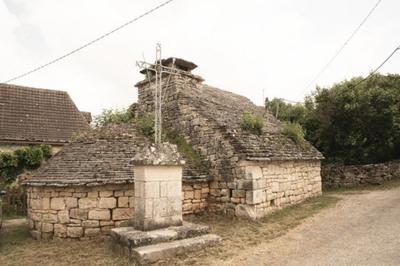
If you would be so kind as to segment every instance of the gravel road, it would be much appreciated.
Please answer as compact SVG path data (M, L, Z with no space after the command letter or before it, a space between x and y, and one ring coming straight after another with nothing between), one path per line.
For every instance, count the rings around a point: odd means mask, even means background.
M339 194L343 199L334 207L323 211L313 217L308 219L302 224L281 237L245 250L221 264L232 265L400 265L400 187L391 190L362 192L354 194Z

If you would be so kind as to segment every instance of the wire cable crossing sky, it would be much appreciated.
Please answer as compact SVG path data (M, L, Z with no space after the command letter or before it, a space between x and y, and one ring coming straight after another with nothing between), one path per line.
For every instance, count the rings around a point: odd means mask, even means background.
M357 33L376 9L381 2L383 0L378 0L371 10L370 10L366 16L345 41L341 47L339 49L328 62L313 79L310 83L308 83L304 90L299 94L301 94L308 90L313 84L313 83L317 81L320 77L329 67L340 54L343 50Z
M7 83L12 82L40 70L53 64L64 59L65 58L74 54L101 40L118 31L124 28L146 16L152 13L166 5L170 3L175 0L168 0L138 16L127 22L104 34L94 39L75 49L74 49L67 53L50 61L49 62L39 66L27 72L21 74L17 76L3 82L3 83Z

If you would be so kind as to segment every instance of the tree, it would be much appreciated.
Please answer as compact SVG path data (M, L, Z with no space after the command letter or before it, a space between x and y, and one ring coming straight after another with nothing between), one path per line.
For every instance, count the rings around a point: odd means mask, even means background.
M269 103L269 108L272 113L278 109L278 118L285 121L300 123L305 130L305 139L309 141L314 145L326 156L328 161L342 162L346 164L354 164L377 163L400 157L400 75L387 75L375 74L363 82L363 77L358 77L335 84L330 88L317 88L310 96L306 97L303 105L290 105L276 98Z

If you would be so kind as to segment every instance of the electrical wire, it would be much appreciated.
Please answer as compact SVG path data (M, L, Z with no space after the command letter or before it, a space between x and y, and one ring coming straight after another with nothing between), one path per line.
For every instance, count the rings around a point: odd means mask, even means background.
M140 15L119 26L108 32L86 43L81 46L70 51L65 54L54 59L29 71L23 73L7 80L3 82L5 84L16 80L29 75L42 69L49 66L70 56L107 37L112 34L122 29L148 15L152 13L166 5L170 3L175 0L169 0L160 4Z

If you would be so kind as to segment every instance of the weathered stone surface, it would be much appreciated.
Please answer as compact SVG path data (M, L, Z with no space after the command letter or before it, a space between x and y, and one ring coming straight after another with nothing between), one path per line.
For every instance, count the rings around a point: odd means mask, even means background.
M112 210L112 219L115 220L124 220L133 218L134 214L133 210L130 208L117 208Z
M50 233L48 232L53 232L54 227L52 223L42 223L42 226L41 231L43 232Z
M51 201L51 209L56 210L63 210L65 209L65 205L64 198L52 198Z
M109 220L111 218L110 214L110 210L106 210L102 209L100 210L90 210L88 214L88 218L90 219L97 220Z
M69 215L69 211L67 210L63 210L65 211L59 211L58 214L58 219L59 223L64 224L68 223L70 220Z
M118 197L118 207L129 207L129 197Z
M83 198L79 199L79 208L83 209L92 208L96 208L97 206L97 198Z
M54 236L58 237L63 238L67 236L67 226L65 225L59 224L55 224L54 227Z
M100 222L97 220L87 220L82 222L82 226L86 228L91 228L98 227L100 226Z
M101 232L100 228L86 228L84 231L84 236L91 237L99 235Z
M82 236L83 234L83 228L81 227L67 227L67 236L73 238L77 238Z
M99 201L99 208L104 208L104 209L108 208L111 209L116 207L117 203L116 198L112 197L108 198L100 198ZM101 191L100 194L101 196Z
M76 208L78 209L71 209L70 212L70 216L71 218L84 220L88 218L88 211L84 209L80 209Z
M190 252L194 252L207 247L216 245L221 242L222 239L218 236L213 234L208 234L202 236L169 242L140 247L133 249L132 252L133 259L142 265L146 265L154 263L164 259L173 257Z
M323 165L321 171L322 180L323 186L328 188L349 187L354 187L366 184L381 184L385 181L400 178L400 160L395 161L391 161L383 163L376 164L358 165L337 165L333 164Z

